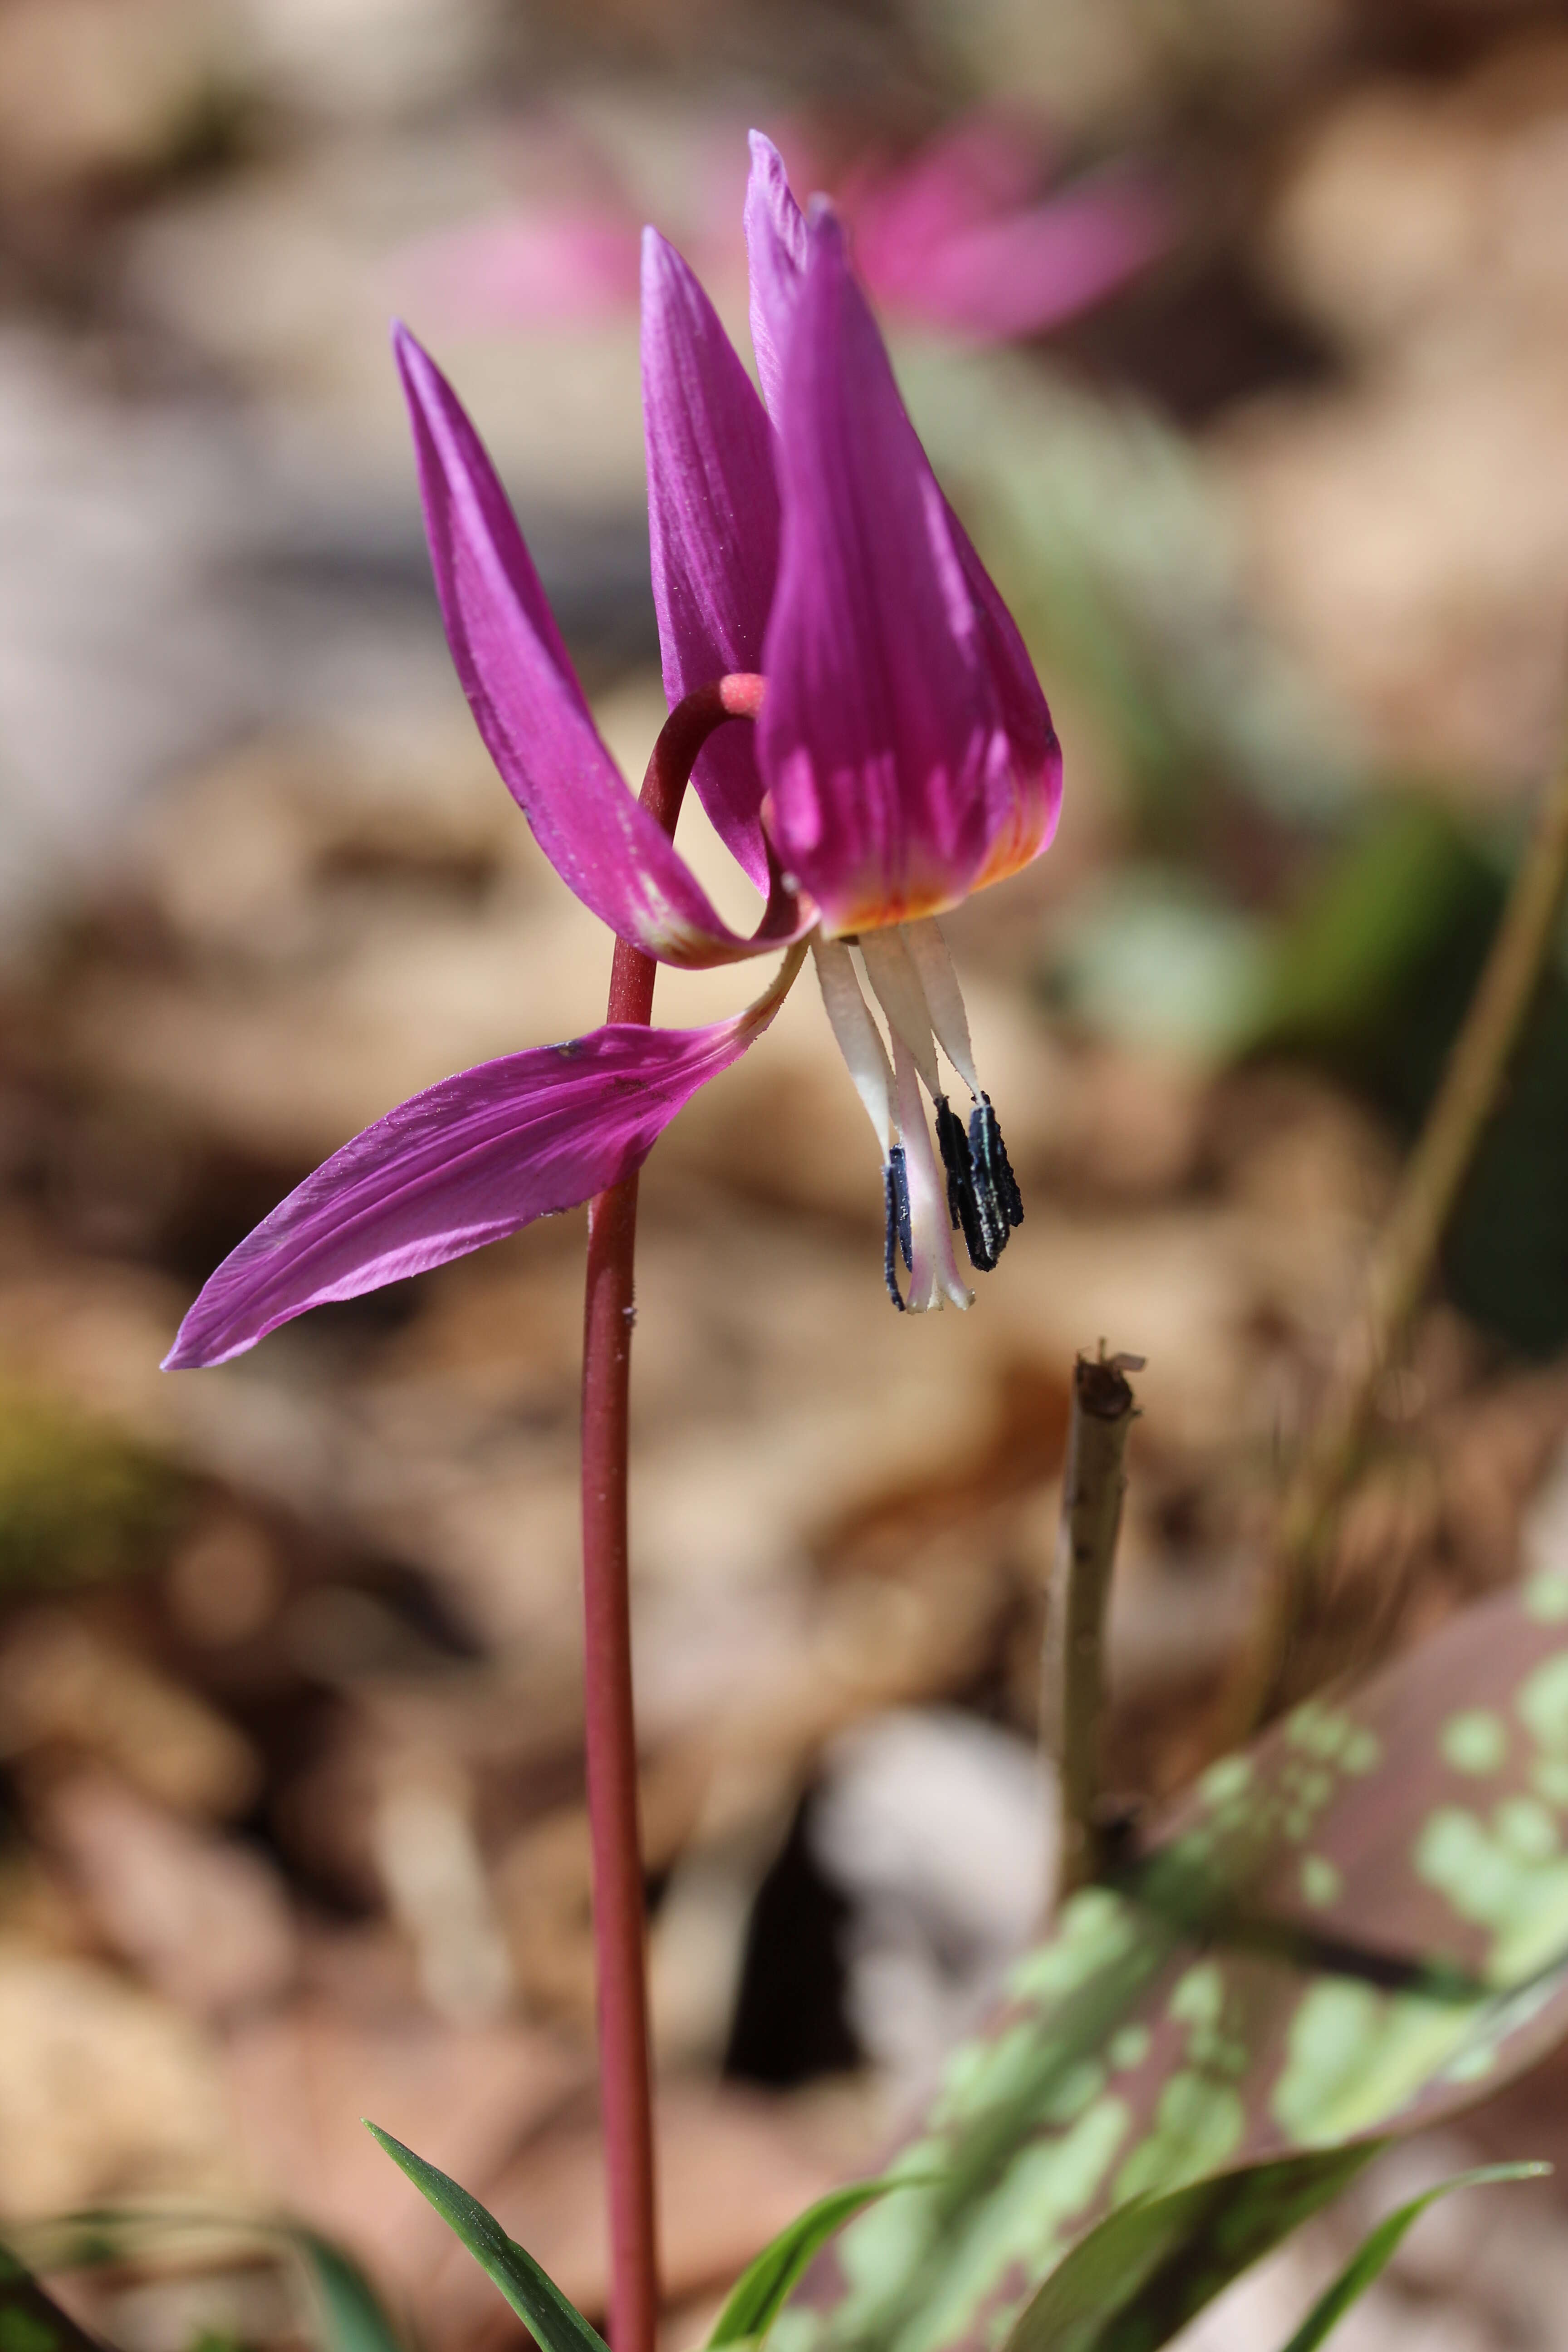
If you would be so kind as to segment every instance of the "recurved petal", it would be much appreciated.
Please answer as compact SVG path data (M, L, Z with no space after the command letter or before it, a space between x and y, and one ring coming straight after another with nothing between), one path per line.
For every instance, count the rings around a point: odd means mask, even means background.
M791 320L806 265L808 244L806 223L789 186L786 171L777 147L760 131L749 133L752 165L743 213L750 273L750 323L758 372L768 410L776 422L779 415L784 354Z
M642 359L652 576L667 695L672 707L691 690L728 674L759 672L778 558L779 509L771 426L753 386L696 277L675 249L650 227L643 245ZM767 849L761 822L762 786L752 728L730 726L712 737L697 760L691 780L711 821L753 882L768 887Z
M1008 791L1009 749L988 656L988 630L970 592L944 502L903 408L879 335L847 269L838 223L824 211L809 226L810 257L791 326L779 418L784 521L780 572L763 659L770 684L759 730L759 751L772 796L770 828L782 864L816 900L829 932L845 932L937 911L963 898L981 868Z
M1059 817L1063 780L1062 752L1047 700L1018 627L962 523L944 499L945 523L975 611L982 657L988 672L1008 751L1005 765L994 766L987 772L986 854L973 886L977 888L1006 877L1049 845Z
M410 334L399 327L394 340L414 428L426 526L448 642L461 683L490 754L549 859L571 889L616 933L667 963L698 966L730 961L779 941L779 924L765 925L756 942L742 939L724 923L661 828L629 793L598 735L517 523L479 437L447 380Z
M338 1151L275 1209L212 1275L183 1323L164 1369L216 1365L247 1349L274 1328L319 1304L355 1297L453 1259L547 1215L574 1206L637 1170L666 1126L695 1092L735 1061L769 1024L805 952L796 948L763 997L741 1015L694 1032L608 1025L572 1043L511 1055L441 1082L395 1108Z

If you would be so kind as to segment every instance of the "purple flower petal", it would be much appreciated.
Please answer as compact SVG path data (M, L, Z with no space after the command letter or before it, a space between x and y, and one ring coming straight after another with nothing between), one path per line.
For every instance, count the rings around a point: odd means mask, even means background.
M759 730L759 754L772 793L770 830L782 864L816 900L829 932L848 932L941 911L1044 845L1059 782L1048 713L1014 624L947 506L903 408L879 335L848 270L838 223L825 211L808 225L809 260L787 332L779 415L784 522L780 572L763 660L770 686Z
M760 131L748 134L752 161L743 211L750 268L750 324L760 380L769 413L778 419L784 367L783 355L808 254L805 222L790 189L783 160L776 147Z
M653 588L659 627L666 692L672 707L693 689L730 673L760 671L765 627L777 570L779 520L773 431L752 385L698 279L674 248L649 228L643 246L642 360ZM754 884L768 887L768 852L761 821L762 783L751 727L721 729L702 751L693 770L692 782L716 828Z
M1005 772L988 778L987 852L972 886L975 890L1009 877L1043 852L1052 841L1059 816L1063 782L1062 753L1046 698L1017 625L982 562L962 521L943 499L947 530L975 609L980 646L1011 754Z
M347 1299L447 1262L584 1200L637 1170L666 1126L696 1091L734 1062L770 1024L805 955L794 950L766 993L741 1015L693 1032L610 1024L572 1043L509 1055L438 1083L393 1110L339 1150L279 1204L214 1273L184 1319L164 1369L218 1364L247 1349L277 1326L321 1303Z
M426 530L448 641L462 686L491 756L552 864L575 895L616 933L666 963L701 966L731 961L785 942L804 927L799 912L782 903L772 908L753 939L742 940L724 923L662 829L629 793L600 740L518 526L483 446L447 382L410 334L399 327L394 341L413 421Z

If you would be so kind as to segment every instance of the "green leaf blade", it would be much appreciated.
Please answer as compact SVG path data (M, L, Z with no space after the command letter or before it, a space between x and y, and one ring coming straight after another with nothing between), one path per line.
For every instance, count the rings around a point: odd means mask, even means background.
M1380 2152L1382 2143L1321 2151L1190 2184L1169 2193L1136 2198L1119 2207L1078 2243L1047 2280L1015 2324L1003 2352L1146 2352L1165 2342L1237 2277L1339 2192Z
M306 2228L290 2229L289 2236L306 2269L320 2313L321 2330L330 2352L406 2352L403 2342L364 2272L340 2247Z
M1429 2207L1454 2190L1548 2175L1553 2168L1548 2163L1525 2161L1478 2168L1447 2179L1395 2210L1373 2229L1352 2258L1319 2299L1283 2352L1316 2352L1339 2321L1384 2271L1411 2227Z
M848 2184L824 2196L789 2224L750 2263L732 2290L710 2336L709 2352L741 2342L763 2343L780 2310L818 2250L843 2223L871 2202L896 2188L915 2185L915 2176L893 2176Z
M533 2336L542 2352L608 2352L604 2340L527 2251L510 2238L494 2216L454 2180L367 2119L366 2127L468 2250Z

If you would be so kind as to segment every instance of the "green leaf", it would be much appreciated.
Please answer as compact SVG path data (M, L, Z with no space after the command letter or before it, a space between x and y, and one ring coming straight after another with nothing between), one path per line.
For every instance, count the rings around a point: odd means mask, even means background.
M1379 2151L1379 2142L1248 2168L1160 2196L1141 2197L1116 2210L1082 2239L1042 2286L1007 2337L1005 2352L1154 2352L1231 2281L1342 2189Z
M1544 1572L1463 1612L1358 1691L1302 1705L1244 1753L1221 1759L1152 1834L1117 1883L1086 1890L1063 1907L1053 1932L1016 1963L989 2028L956 2053L926 2125L899 2166L936 2180L859 2213L815 2260L808 2295L794 2297L774 2339L784 2352L952 2352L981 2330L999 2344L1053 2273L1108 2214L1250 2168L1368 2146L1452 2116L1535 2061L1568 2029L1568 1573Z
M467 2247L529 2329L542 2352L607 2352L604 2340L537 2263L468 2191L387 2133L367 2120L367 2128Z
M338 2246L312 2231L299 2227L289 2233L304 2263L314 2290L328 2352L405 2352L402 2341L364 2272Z
M1432 2204L1455 2189L1549 2175L1552 2168L1549 2163L1526 2161L1479 2168L1451 2178L1397 2209L1371 2231L1354 2256L1320 2298L1287 2346L1284 2352L1316 2352L1343 2315L1384 2270L1411 2226Z
M716 2321L709 2340L710 2352L744 2340L761 2346L792 2290L820 2247L850 2216L892 2189L915 2185L908 2177L894 2175L847 2185L824 2196L794 2221L759 2253L742 2274Z

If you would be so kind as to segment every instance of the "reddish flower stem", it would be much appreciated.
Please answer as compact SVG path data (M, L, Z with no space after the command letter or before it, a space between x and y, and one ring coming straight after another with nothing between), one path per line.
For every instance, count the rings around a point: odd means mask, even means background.
M610 2336L614 2352L654 2352L658 2304L655 2184L645 1955L645 1925L630 1634L627 1520L630 1360L638 1178L635 1173L594 1198L589 1208L582 1413L582 1454L586 1775L592 1858L602 2109L611 2248ZM728 718L756 718L764 681L738 675L689 695L671 714L657 742L642 788L642 803L672 835L693 762L709 734ZM657 964L624 940L616 940L606 1020L647 1026L650 1021Z

